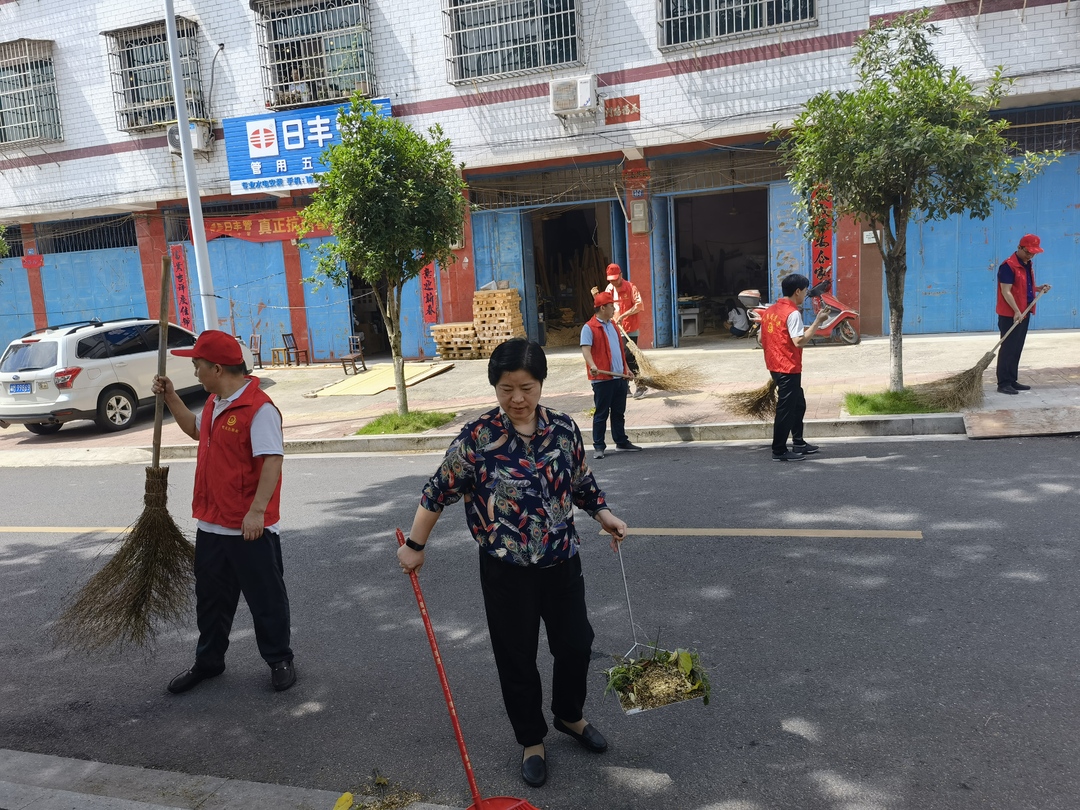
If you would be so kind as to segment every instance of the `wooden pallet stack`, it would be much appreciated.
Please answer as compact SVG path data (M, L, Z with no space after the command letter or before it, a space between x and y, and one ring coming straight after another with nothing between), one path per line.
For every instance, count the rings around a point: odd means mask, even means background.
M439 357L445 360L453 360L476 359L480 357L479 347L476 331L473 322L457 322L459 323L430 324L431 336L436 344Z
M473 308L473 321L477 343L481 357L489 357L494 348L506 340L517 337L525 337L526 333L520 309L520 296L516 288L503 290L479 290L474 293Z

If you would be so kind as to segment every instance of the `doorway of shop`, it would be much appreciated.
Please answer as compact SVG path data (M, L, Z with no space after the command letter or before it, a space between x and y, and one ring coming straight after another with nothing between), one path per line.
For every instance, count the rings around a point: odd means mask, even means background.
M605 289L606 285L605 269L613 260L625 267L626 243L625 219L617 203L600 202L577 206L539 209L532 213L533 246L537 295L537 308L541 326L541 340L548 346L578 346L581 326L593 315L591 288Z
M679 329L679 345L686 345L702 340L735 340L731 325L738 322L738 316L731 312L738 304L738 294L744 290L757 288L766 297L769 289L768 259L769 252L768 193L766 187L737 189L701 195L679 197L674 200L674 232L678 316L674 323Z

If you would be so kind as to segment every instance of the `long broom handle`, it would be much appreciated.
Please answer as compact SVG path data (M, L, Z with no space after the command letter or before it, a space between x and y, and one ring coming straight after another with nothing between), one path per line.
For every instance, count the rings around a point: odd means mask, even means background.
M433 629L420 586L416 572L411 570L409 573L414 593L426 631L452 724L476 810L483 810L484 805L477 785L459 722ZM405 538L401 528L396 528L396 535L399 547L405 544Z
M166 355L168 342L168 313L169 291L171 284L171 261L168 251L162 257L162 271L160 291L158 360L157 372L158 376L166 376ZM164 392L155 395L155 410L153 439L152 468L157 470L160 465L160 456L164 403Z
M617 548L622 575L623 579L628 611L629 620L631 625L633 642L635 649L638 643L636 637L636 626L633 617L625 569L621 552L621 543L617 543Z
M1030 312L1034 307L1036 303L1045 293L1045 291L1040 291L1024 311L1020 320L1013 320L1015 321L989 353L994 355L1000 347L1019 324Z

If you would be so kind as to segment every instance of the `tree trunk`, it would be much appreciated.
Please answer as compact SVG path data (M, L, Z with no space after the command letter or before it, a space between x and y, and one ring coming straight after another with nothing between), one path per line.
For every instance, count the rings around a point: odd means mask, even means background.
M890 367L889 390L897 393L904 388L902 339L903 335L904 294L906 271L906 236L908 215L906 210L901 205L893 209L893 222L885 221L883 260L884 258L886 288L889 306L890 344Z
M377 285L373 285L372 289L377 301L386 329L391 349L394 368L395 387L397 396L398 413L403 416L409 414L404 374L404 361L402 355L400 321L400 309L401 289L400 285L387 285L385 300Z

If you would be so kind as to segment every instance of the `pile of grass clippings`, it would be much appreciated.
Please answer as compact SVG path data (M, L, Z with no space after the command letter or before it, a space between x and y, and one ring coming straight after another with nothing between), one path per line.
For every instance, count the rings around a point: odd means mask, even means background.
M353 792L345 792L335 803L333 810L402 810L418 802L424 801L424 797L419 793L408 789L396 783L391 783L375 769L371 780L358 788Z
M624 659L607 671L608 681L605 693L615 692L624 711L646 710L700 697L707 706L710 696L710 682L696 652L680 649L669 651L652 647L650 656L636 659Z

